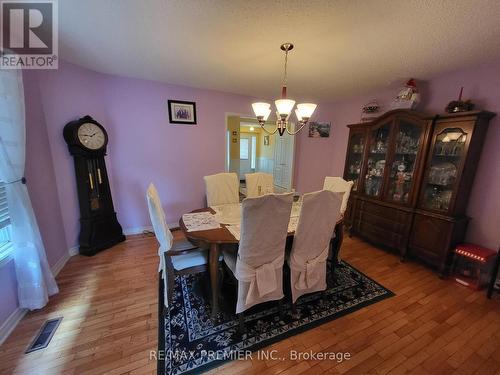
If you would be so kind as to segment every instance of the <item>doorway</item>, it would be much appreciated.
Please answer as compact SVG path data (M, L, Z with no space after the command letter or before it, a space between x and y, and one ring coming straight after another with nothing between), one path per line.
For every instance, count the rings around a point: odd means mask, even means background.
M240 165L239 176L240 180L244 179L245 174L250 173L255 173L257 170L256 166L257 150L257 135L248 135L245 133L241 133L240 138Z
M250 173L260 172L272 174L274 178L275 192L285 192L293 190L293 175L295 144L295 137L286 134L280 137L278 134L271 135L262 130L256 119L234 115L229 115L226 120L226 149L225 153L226 167L226 171L237 173L241 182L240 192L245 195L245 174ZM274 123L270 122L269 129L274 129Z

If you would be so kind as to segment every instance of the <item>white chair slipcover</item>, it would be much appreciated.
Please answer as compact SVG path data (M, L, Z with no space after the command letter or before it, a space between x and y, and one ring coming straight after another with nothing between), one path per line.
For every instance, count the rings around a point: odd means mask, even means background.
M168 285L167 268L165 262L165 253L171 249L173 244L173 236L166 222L165 215L158 192L154 184L150 183L147 192L147 200L150 217L155 235L160 245L158 252L160 259L159 270L163 271L162 275L164 282L164 300L165 306L168 306L168 295L167 297ZM202 265L207 263L207 257L205 252L197 251L171 257L174 270L179 270Z
M246 197L251 198L261 196L267 194L274 193L274 180L272 174L258 172L258 173L245 174L246 186Z
M337 221L340 216L340 210L342 199L339 194L326 190L304 194L299 220L295 234L292 248L288 262L291 272L290 278L292 295L292 301L295 302L301 295L326 289L326 262L328 257L330 241Z
M347 181L340 177L325 177L323 189L328 190L334 192L340 192L344 193L342 200L342 204L340 210L340 211L343 216L346 210L348 201L352 187L354 183L353 181Z
M236 173L221 173L207 176L204 177L206 189L206 195L208 207L226 204L239 203L239 181Z
M242 204L241 235L237 256L234 251L223 251L224 260L238 281L238 292L236 313L240 313L255 305L265 302L283 298L282 274L288 225L293 199L293 194L271 194L260 197L245 199Z

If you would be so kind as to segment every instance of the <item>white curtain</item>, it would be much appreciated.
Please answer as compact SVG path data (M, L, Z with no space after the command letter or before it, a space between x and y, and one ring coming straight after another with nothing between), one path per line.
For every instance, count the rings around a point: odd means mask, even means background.
M11 222L12 242L18 288L19 307L31 309L40 309L47 303L49 296L58 292L58 288L53 275L48 264L43 244L26 186L23 180L25 165L26 138L24 94L21 70L0 70L0 179L6 183L8 205Z

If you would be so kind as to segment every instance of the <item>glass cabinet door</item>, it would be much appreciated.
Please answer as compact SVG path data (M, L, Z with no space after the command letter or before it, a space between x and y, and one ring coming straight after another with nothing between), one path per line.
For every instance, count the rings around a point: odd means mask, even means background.
M431 158L426 171L425 182L423 190L421 206L426 209L445 212L449 210L457 182L458 172L465 156L465 150L468 134L461 128L456 128L448 127L439 132L436 136L430 156Z
M389 122L379 127L370 129L370 134L367 165L364 180L364 193L369 196L379 196L382 192L387 151L388 151L391 123Z
M353 191L357 191L359 182L359 178L361 171L362 166L364 149L365 141L365 133L363 132L352 133L349 140L347 162L346 167L345 174L344 178L348 181L354 181L353 188L352 186Z
M421 124L411 122L407 120L400 120L398 124L395 145L389 177L388 188L386 194L386 199L390 201L404 204L408 203L413 190L414 176L418 153L424 128Z

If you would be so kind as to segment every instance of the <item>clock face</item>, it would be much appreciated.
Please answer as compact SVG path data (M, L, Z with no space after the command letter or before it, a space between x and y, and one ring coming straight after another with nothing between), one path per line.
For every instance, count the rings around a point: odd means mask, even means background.
M105 135L101 128L97 125L93 123L83 123L78 129L78 138L81 144L87 148L93 150L97 150L103 147L105 143L106 139Z

